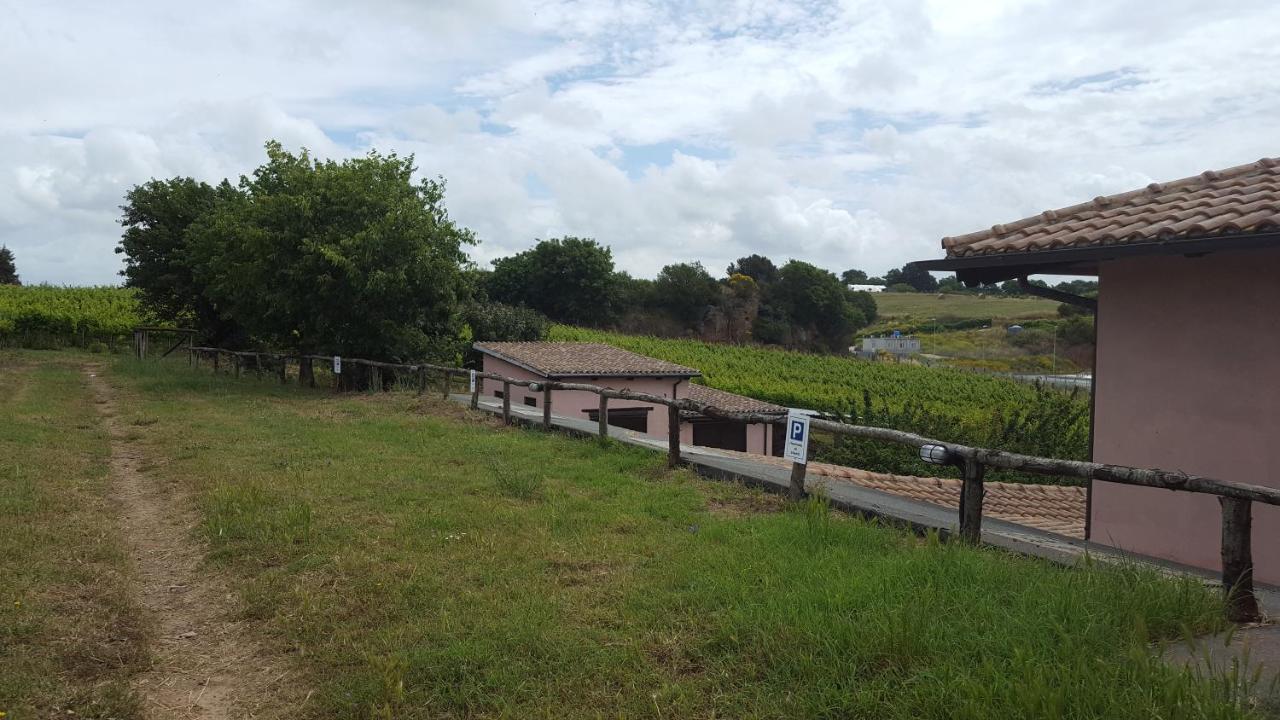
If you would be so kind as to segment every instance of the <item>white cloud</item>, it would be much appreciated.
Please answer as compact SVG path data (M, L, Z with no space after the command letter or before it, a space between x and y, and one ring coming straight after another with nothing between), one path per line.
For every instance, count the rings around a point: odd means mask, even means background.
M622 268L650 275L670 261L698 260L714 271L752 251L875 272L940 253L937 240L1103 194L1278 154L1270 139L1280 104L1280 49L1260 34L1280 21L1280 6L1266 2L1208 4L1177 0L1154 12L1141 1L1089 4L1045 0L801 2L524 2L429 3L395 0L369 4L237 2L180 8L154 0L126 5L9 3L0 34L0 243L13 247L25 280L76 283L116 281L117 206L130 185L180 173L213 180L248 172L263 159L262 144L268 137L338 158L377 148L415 154L422 173L447 177L449 209L482 238L473 255L481 262L525 248L536 236L591 235L612 246Z

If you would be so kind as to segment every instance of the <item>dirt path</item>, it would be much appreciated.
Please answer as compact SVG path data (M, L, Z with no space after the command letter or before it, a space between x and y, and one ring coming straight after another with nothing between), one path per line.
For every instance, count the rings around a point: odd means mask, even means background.
M232 619L233 601L224 581L208 568L202 568L203 549L191 534L197 518L190 497L181 487L140 471L143 455L137 443L131 440L118 414L111 389L96 367L85 368L111 443L112 499L119 509L123 536L133 562L139 598L151 618L153 666L135 680L134 687L144 701L147 717L155 719L211 719L255 717L263 709L283 710L280 700L291 695L288 666L282 658L268 654L243 624Z

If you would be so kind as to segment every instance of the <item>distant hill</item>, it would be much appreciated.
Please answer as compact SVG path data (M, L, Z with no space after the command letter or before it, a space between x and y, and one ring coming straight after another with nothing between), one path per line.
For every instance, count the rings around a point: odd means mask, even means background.
M907 319L922 321L932 320L999 319L1018 320L1056 317L1057 302L1037 297L982 297L966 294L904 293L877 293L875 297L880 320Z

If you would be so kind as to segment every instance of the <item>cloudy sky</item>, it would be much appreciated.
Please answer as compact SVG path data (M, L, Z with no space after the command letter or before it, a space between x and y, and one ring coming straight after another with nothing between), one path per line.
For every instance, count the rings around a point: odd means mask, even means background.
M526 248L537 238L567 234L594 237L612 247L620 268L648 276L669 262L698 260L717 273L733 258L753 252L878 273L907 261L940 256L939 239L1105 194L1280 154L1280 2L913 0L869 2L547 2L419 0L194 3L0 0L0 243L14 249L24 282L117 283L118 206L127 188L156 176L235 177L260 164L268 137L333 158L377 149L415 154L422 173L447 177L449 210L482 239L472 256L480 263Z

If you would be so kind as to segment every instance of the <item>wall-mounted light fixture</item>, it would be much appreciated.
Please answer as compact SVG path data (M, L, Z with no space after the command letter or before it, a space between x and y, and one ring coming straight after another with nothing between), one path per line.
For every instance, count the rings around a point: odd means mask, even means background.
M924 461L931 464L942 465L948 464L950 455L948 450L945 446L932 444L928 444L920 446L920 458Z

